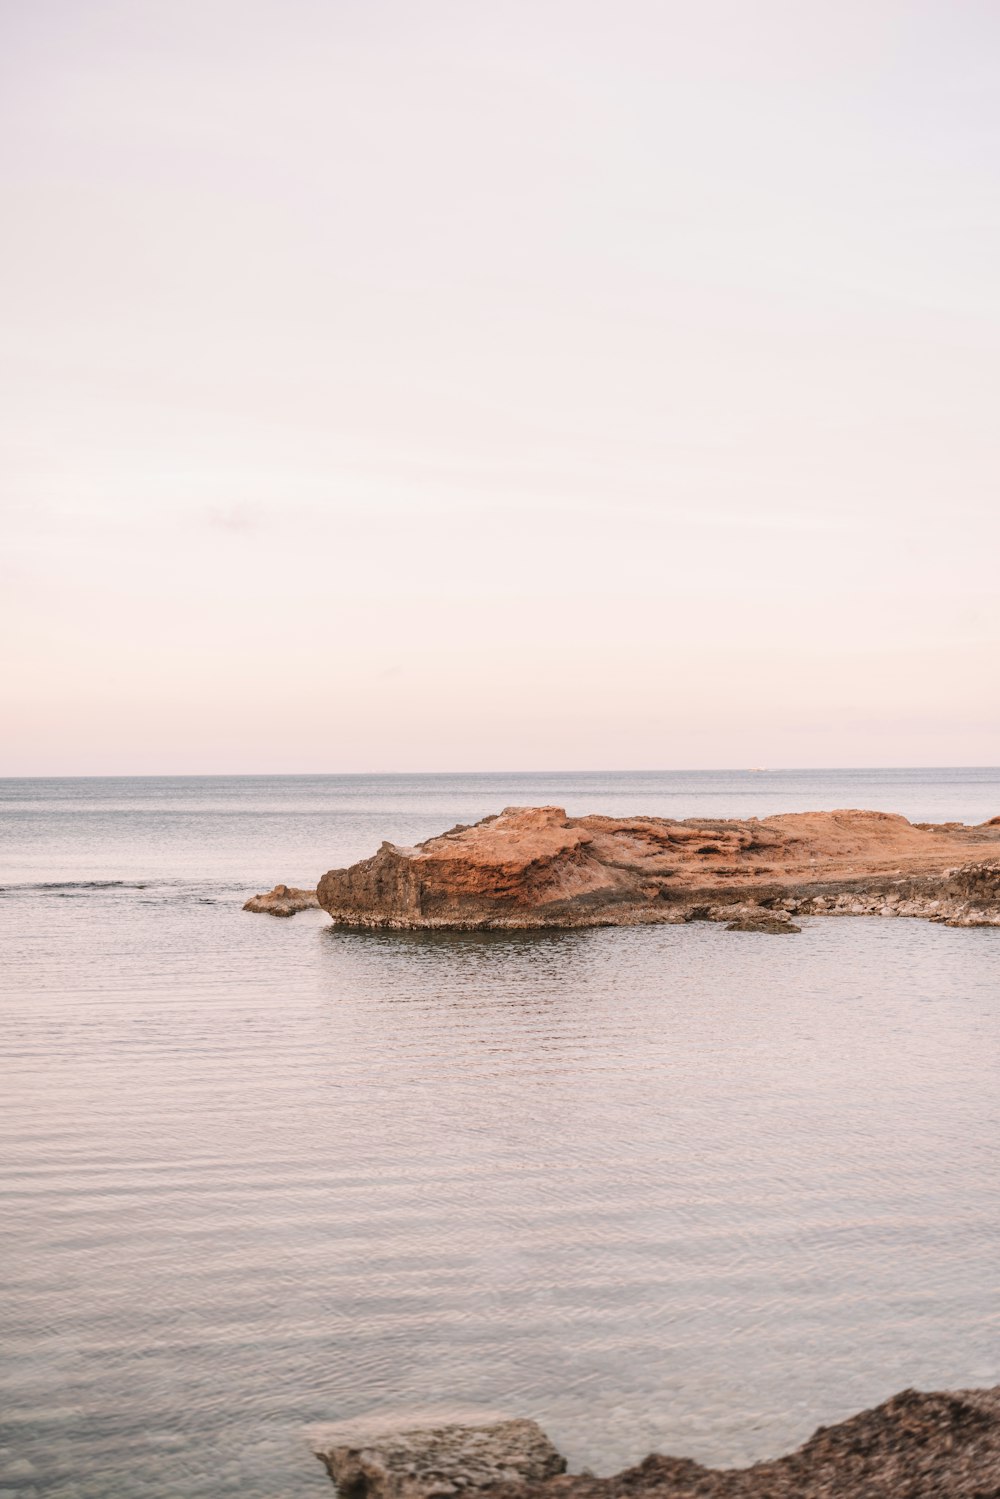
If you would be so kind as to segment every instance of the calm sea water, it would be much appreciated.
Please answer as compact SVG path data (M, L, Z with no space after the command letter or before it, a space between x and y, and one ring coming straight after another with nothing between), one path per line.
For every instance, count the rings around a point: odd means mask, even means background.
M1000 1250L997 1156L1000 931L953 931L913 921L815 920L791 941L703 926L538 934L357 934L334 930L321 912L281 921L241 913L242 898L279 880L310 885L324 869L516 804L560 803L571 810L722 816L853 805L900 811L915 819L978 821L1000 813L1000 770L0 781L0 893L3 1130L0 1491L25 1499L171 1499L224 1494L294 1499L333 1492L302 1437L308 1423L411 1407L479 1406L538 1418L573 1464L608 1473L658 1448L725 1465L769 1455L908 1384L937 1387L1000 1381L996 1295Z

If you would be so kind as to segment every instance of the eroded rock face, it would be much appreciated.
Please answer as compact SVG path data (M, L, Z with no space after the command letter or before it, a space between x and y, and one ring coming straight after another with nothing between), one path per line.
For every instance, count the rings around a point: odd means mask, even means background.
M256 913L264 913L282 917L289 917L304 909L319 908L319 903L316 891L296 888L278 884L270 892L255 895L245 902L243 910Z
M976 826L913 824L893 814L850 810L745 820L567 817L562 808L510 808L471 827L461 826L409 849L385 843L373 857L323 876L317 890L319 903L337 921L361 926L474 928L621 925L702 919L736 924L768 918L787 923L792 915L845 914L919 916L955 924L1000 925L1000 820Z
M313 1448L336 1485L341 1499L449 1499L466 1491L495 1487L500 1484L539 1482L564 1471L566 1463L534 1421L515 1419L481 1424L426 1425L396 1430L362 1425L328 1429L313 1436Z

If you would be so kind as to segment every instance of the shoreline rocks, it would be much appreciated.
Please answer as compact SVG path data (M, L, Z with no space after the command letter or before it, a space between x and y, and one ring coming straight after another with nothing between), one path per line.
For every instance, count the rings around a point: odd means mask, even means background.
M564 1473L565 1462L533 1421L506 1421L487 1426L450 1426L364 1433L312 1443L343 1499L445 1499L482 1488L493 1499L997 1499L1000 1494L1000 1388L926 1393L910 1389L829 1428L820 1427L798 1450L742 1469L709 1469L689 1459L655 1455L609 1479ZM516 1468L513 1482L505 1475Z
M745 820L570 817L559 807L509 808L470 827L461 825L411 848L385 842L372 857L324 874L317 888L318 902L337 923L365 927L488 929L657 924L704 920L724 923L734 930L790 931L797 916L864 915L918 917L957 926L1000 926L1000 817L977 826L914 824L897 815L853 809Z

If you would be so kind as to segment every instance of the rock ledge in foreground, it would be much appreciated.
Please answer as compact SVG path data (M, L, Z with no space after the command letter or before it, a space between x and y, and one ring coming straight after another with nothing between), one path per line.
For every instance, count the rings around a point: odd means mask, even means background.
M464 1492L510 1484L538 1482L565 1470L565 1461L533 1420L513 1419L481 1424L428 1425L396 1430L360 1423L328 1428L313 1434L312 1447L336 1485L341 1499L449 1499Z
M612 1478L565 1474L563 1461L533 1421L508 1421L493 1425L414 1430L373 1437L371 1446L352 1445L317 1450L344 1499L448 1499L465 1489L488 1488L490 1499L1000 1499L1000 1388L924 1393L911 1389L829 1428L820 1427L802 1447L780 1458L741 1469L708 1469L692 1460L656 1455ZM530 1470L511 1482L505 1478L506 1467L521 1462Z

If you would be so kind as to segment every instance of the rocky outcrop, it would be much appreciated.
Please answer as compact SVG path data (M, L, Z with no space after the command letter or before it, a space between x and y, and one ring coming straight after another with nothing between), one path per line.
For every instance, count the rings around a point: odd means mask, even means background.
M472 1490L492 1488L502 1484L537 1483L564 1471L566 1463L539 1427L531 1420L515 1419L484 1423L404 1426L394 1429L369 1423L326 1428L312 1434L312 1447L337 1487L340 1499L445 1499Z
M278 884L270 892L255 895L246 901L243 907L244 911L269 914L280 917L289 917L304 909L319 908L319 901L315 890L301 889Z
M490 1499L997 1499L1000 1494L1000 1387L984 1390L932 1393L907 1390L876 1407L829 1428L820 1427L804 1445L788 1455L743 1469L708 1469L693 1461L656 1455L612 1478L558 1477L543 1483L525 1483L494 1490Z
M710 920L745 926L769 917L787 931L792 915L847 915L920 916L955 925L1000 925L1000 818L977 826L914 824L893 814L855 810L787 815L746 820L568 817L561 808L509 808L470 827L461 825L412 848L385 843L373 857L323 875L317 890L319 903L336 921L360 926L486 928L572 927Z

